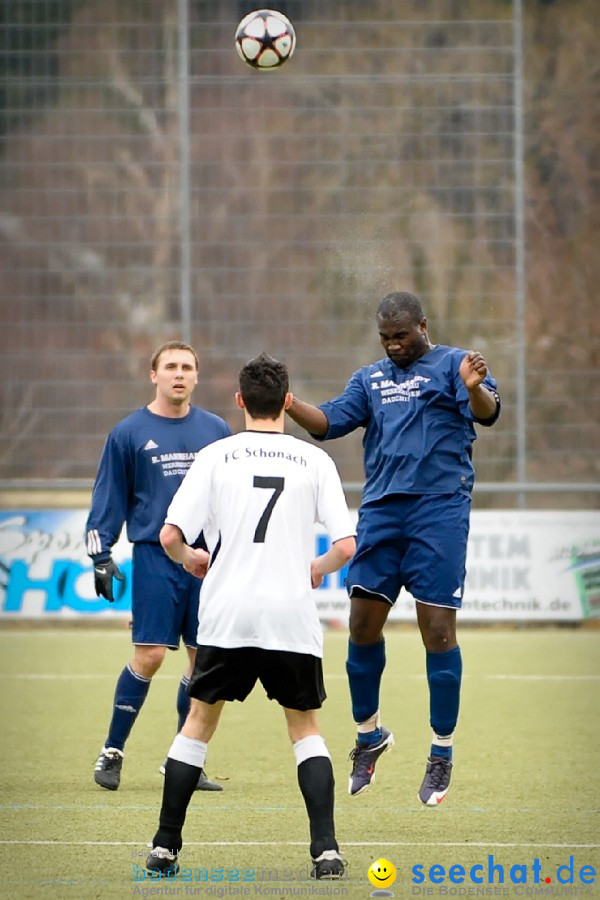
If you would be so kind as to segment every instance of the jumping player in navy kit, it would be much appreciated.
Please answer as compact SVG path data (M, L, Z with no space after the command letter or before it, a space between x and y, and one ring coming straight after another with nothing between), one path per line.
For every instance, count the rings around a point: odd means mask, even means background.
M110 554L124 523L133 546L132 587L132 625L133 657L118 678L108 734L97 761L94 776L95 782L107 790L117 790L120 782L125 743L146 698L152 678L161 666L167 648L177 649L181 638L187 649L188 665L179 685L177 695L178 731L185 721L190 703L187 689L195 658L198 609L199 581L169 559L160 545L159 534L169 505L198 451L209 444L232 434L225 421L213 414L191 405L190 398L198 379L198 357L192 347L179 341L171 341L160 346L152 356L150 378L156 389L154 400L118 423L108 436L100 461L86 527L87 550L94 564L96 594L114 602L113 579L122 580L122 575ZM211 783L201 771L196 790L222 790L221 785Z
M387 357L354 372L341 396L317 407L295 398L287 413L316 438L328 441L364 427L364 465L366 478L357 528L357 551L348 569L347 588L351 600L347 668L354 717L358 730L348 791L353 797L366 790L374 779L376 759L394 744L393 733L381 725L379 706L380 681L385 667L384 625L402 587L408 589L416 601L417 620L426 652L426 670L429 689L432 742L419 797L426 806L437 806L448 792L452 766L452 742L458 717L462 667L461 653L456 638L456 610L461 607L473 480L472 445L476 437L474 423L491 427L500 413L500 399L481 353L430 343L427 322L419 299L410 293L394 292L382 299L376 314L380 340Z

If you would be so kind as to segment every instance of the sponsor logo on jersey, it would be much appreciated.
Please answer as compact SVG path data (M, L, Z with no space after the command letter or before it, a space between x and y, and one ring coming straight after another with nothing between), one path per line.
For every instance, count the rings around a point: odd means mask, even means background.
M412 398L417 398L421 396L421 386L428 383L431 379L418 375L416 375L402 382L398 383L391 379L383 379L377 384L373 383L373 388L378 387L382 400L382 404L398 402L407 402Z
M151 463L160 465L163 476L167 477L172 476L185 476L196 456L196 452L169 452L151 456Z

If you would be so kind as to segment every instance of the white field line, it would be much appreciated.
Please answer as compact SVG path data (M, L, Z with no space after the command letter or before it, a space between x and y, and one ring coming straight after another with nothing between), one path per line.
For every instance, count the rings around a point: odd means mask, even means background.
M474 842L439 842L423 841L419 842L391 841L364 842L360 841L344 841L344 846L365 847L451 847L507 848L598 849L600 844L596 843L571 844L565 843L533 843L511 842L504 843ZM142 847L148 846L147 841L64 841L42 840L0 840L0 845L25 846L130 846ZM306 846L306 841L206 841L202 842L186 841L186 847L228 847L267 846L275 847L292 846Z

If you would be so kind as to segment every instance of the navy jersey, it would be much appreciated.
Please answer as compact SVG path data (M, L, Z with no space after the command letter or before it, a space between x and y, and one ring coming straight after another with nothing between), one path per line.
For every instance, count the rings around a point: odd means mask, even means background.
M199 450L211 443L231 434L228 424L219 417L192 405L188 414L182 418L164 417L153 413L145 407L137 410L117 424L108 437L101 456L86 527L87 552L95 560L108 556L121 531L123 524L127 524L127 535L130 542L159 542L159 533L172 498Z
M438 345L406 368L400 368L387 357L355 371L341 396L319 406L328 418L329 428L322 440L338 438L360 427L366 428L363 440L366 483L363 495L363 503L381 498L391 493L413 494L470 492L473 484L472 444L476 437L474 421L491 426L499 414L499 398L495 417L484 421L478 420L471 411L468 392L459 374L460 363L468 351L442 345ZM488 373L482 384L496 394L496 382Z

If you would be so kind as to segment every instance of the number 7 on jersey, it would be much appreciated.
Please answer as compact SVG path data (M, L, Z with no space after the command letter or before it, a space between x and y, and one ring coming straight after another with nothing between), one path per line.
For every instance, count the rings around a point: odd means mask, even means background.
M260 518L255 531L253 542L258 543L264 543L268 524L275 505L284 488L285 479L282 477L274 477L254 476L253 483L253 487L273 490L273 493L268 502Z

